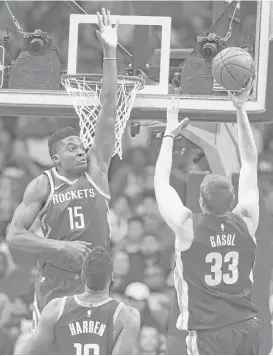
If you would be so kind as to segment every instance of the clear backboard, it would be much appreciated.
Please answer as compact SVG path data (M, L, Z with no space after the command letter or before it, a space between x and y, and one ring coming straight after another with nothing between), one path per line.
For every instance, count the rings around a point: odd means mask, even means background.
M8 1L9 10L5 1L0 1L0 43L5 48L4 77L3 85L0 91L0 108L2 115L28 115L75 116L73 102L61 84L61 75L66 73L70 74L89 73L102 74L102 51L95 33L97 26L96 11L100 11L102 5L111 11L114 21L119 20L118 72L122 75L129 68L140 69L144 74L145 86L137 95L131 115L133 120L164 120L166 108L172 95L179 95L181 115L189 114L192 120L221 121L235 121L234 109L225 90L214 81L211 72L211 61L202 50L208 34L215 33L228 46L243 47L253 55L256 64L257 80L251 100L246 104L251 120L272 120L265 113L271 103L267 101L271 75L268 69L271 61L270 22L273 13L271 1L108 1L79 2L71 1ZM220 49L219 43L214 43L215 51ZM43 32L33 32L39 28Z

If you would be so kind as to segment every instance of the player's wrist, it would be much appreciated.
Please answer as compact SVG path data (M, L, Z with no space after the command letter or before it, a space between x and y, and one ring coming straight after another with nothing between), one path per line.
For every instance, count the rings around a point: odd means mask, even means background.
M117 54L117 50L116 47L107 47L109 48L104 48L103 54L103 58L116 58Z
M175 138L176 137L172 134L167 134L166 132L163 136L163 140L165 138L169 138L174 140Z

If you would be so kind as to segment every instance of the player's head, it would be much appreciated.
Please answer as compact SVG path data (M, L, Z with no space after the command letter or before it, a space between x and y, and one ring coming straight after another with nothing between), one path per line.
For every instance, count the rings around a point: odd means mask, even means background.
M81 172L87 169L87 155L82 142L77 131L71 127L68 127L58 130L49 138L48 143L49 152L55 166L61 167L61 168L66 171Z
M108 289L110 284L112 280L113 272L113 264L112 259L109 252L105 248L101 247L94 247L85 259L83 263L83 275L85 282L86 286L90 291L95 292L100 292Z
M230 210L232 208L235 196L234 192L234 188L231 182L226 178L222 176L214 174L209 174L205 176L200 187L200 206L203 212L209 213L215 215L223 216L227 214Z

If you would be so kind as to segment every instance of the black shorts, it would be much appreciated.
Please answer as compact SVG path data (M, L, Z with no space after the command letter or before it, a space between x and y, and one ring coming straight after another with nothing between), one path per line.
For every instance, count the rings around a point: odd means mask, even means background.
M187 353L190 355L199 355L197 354L206 355L259 355L259 336L260 322L256 317L242 322L215 330L197 331L190 331L186 339L187 347Z
M45 269L40 271L36 278L35 285L35 291L33 307L33 315L32 330L35 330L41 313L44 308L52 299L59 298L66 296L83 293L84 289L84 283L83 279L70 273L65 273L65 271L54 269L49 272Z

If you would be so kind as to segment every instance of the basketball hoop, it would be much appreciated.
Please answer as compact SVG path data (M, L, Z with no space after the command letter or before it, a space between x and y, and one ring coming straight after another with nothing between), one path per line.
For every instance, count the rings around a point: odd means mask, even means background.
M67 92L73 99L73 103L77 114L79 118L80 136L86 149L90 148L93 143L96 125L96 121L101 108L100 98L102 85L102 74L79 74L73 75L67 74L62 76L62 84L65 88ZM115 146L113 156L117 153L122 160L122 137L133 106L137 91L144 87L144 80L140 74L140 71L135 70L133 73L138 73L134 76L124 75L118 75L117 96L117 116L115 126L116 139L115 140Z

